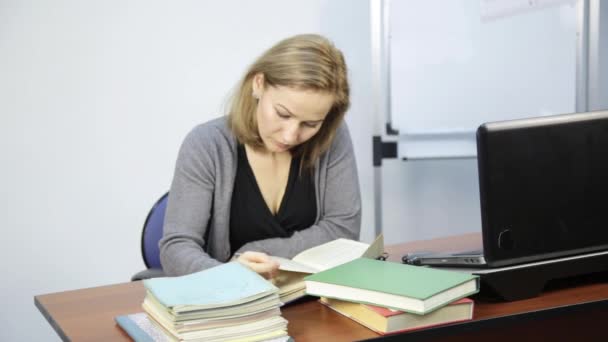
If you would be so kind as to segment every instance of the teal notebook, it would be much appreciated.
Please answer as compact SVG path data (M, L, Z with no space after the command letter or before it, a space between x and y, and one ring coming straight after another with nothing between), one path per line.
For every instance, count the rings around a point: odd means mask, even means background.
M237 262L230 262L209 269L184 276L177 277L157 278L144 280L144 287L163 305L170 308L195 306L200 309L224 307L248 302L278 292L277 288L258 274Z
M306 294L380 306L417 314L424 314L430 312L461 298L471 295L479 291L479 282L477 276L465 273L442 270L363 258L359 258L331 269L305 277Z

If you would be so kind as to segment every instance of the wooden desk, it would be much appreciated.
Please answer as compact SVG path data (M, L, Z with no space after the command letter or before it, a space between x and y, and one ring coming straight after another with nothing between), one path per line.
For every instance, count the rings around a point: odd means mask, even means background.
M543 340L569 340L575 337L577 341L606 340L603 324L608 316L608 284L605 276L598 279L588 277L568 286L561 284L544 292L540 297L514 302L495 302L481 298L475 298L474 321L413 332L407 335L408 340L475 341L491 338L493 342L521 337L541 336ZM35 304L63 340L80 341L129 341L128 337L114 322L114 316L142 311L141 306L145 293L142 282L127 283L35 296ZM289 333L297 342L329 340L333 342L376 338L380 336L353 321L334 312L312 298L282 308L283 315L289 322ZM479 234L466 234L461 236L409 243L387 247L390 254L389 260L399 261L402 254L419 250L440 250L447 251L471 248L479 245ZM383 337L387 341L403 339L403 334Z

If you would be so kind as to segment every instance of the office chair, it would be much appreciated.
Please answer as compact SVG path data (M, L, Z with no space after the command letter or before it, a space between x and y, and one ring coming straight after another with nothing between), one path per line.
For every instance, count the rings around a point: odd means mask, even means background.
M168 192L159 198L150 210L146 218L142 231L141 246L142 258L147 269L139 272L132 276L132 281L165 276L160 261L160 253L158 243L162 236L165 213L168 199Z

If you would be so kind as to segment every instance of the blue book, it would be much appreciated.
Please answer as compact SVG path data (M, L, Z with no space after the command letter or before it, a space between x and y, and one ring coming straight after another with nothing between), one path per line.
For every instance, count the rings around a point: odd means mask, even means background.
M164 306L174 311L178 311L194 309L198 310L218 308L245 303L274 294L278 296L278 288L253 271L237 262L230 262L212 268L191 274L178 277L156 278L144 280L143 284L147 290L151 294Z
M168 337L166 333L153 324L145 313L142 312L133 314L117 316L115 320L122 329L136 342L159 342L172 341L172 339Z

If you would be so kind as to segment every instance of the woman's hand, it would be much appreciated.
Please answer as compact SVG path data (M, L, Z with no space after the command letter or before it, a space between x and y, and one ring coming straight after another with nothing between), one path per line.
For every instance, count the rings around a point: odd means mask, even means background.
M248 251L238 256L236 260L242 264L248 267L265 278L267 279L271 279L277 275L279 267L279 263L270 258L266 253Z

